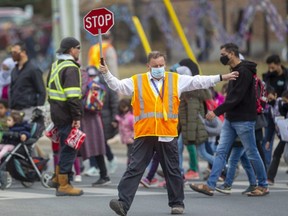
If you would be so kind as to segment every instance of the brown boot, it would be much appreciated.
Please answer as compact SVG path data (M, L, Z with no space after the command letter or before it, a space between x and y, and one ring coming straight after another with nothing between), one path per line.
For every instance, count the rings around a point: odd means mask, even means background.
M68 179L68 175L66 174L59 174L58 176L58 180L60 185L57 190L56 192L56 196L79 196L83 194L83 191L81 189L75 188L69 183Z
M49 180L48 185L50 188L56 188L56 190L59 186L58 176L60 172L60 168L59 165L56 165L55 172L51 179Z

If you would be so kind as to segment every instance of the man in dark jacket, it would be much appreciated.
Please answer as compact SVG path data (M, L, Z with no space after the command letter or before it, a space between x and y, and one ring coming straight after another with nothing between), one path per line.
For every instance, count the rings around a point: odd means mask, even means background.
M266 60L266 61L268 68L268 72L263 74L263 81L267 84L265 85L270 86L274 88L279 98L282 95L283 91L288 90L288 71L281 63L281 61L279 55L274 55L276 54L269 56Z
M58 54L57 61L53 63L47 79L48 99L51 111L51 118L55 126L57 127L60 140L60 156L58 165L56 167L55 174L49 184L50 187L56 188L56 196L78 196L83 194L82 190L75 188L69 183L72 175L72 166L77 155L77 150L65 144L65 140L73 127L80 128L80 120L83 112L81 100L82 96L81 89L81 80L80 67L77 62L80 52L80 45L79 41L72 37L66 37L61 42L60 49L56 50Z
M262 196L269 193L265 168L262 160L257 149L255 137L255 124L257 115L256 110L256 100L254 76L256 72L256 64L252 62L244 61L241 62L237 45L230 43L221 46L221 56L220 60L223 65L229 65L232 71L239 71L239 76L237 80L229 81L227 92L227 96L225 102L214 110L207 113L206 118L210 120L225 113L225 118L220 136L219 144L217 147L212 169L206 185L202 184L197 185L191 184L190 187L194 190L201 193L212 196L214 193L217 181L225 165L227 156L237 136L239 136L248 157L255 171L258 181L258 187L246 194L249 196Z
M11 74L11 79L9 99L9 108L16 110L23 111L25 114L24 120L31 121L32 113L36 106L40 106L44 104L45 100L46 92L45 87L42 76L42 71L29 59L27 55L27 51L24 43L17 43L11 46L11 53L13 60L17 63Z

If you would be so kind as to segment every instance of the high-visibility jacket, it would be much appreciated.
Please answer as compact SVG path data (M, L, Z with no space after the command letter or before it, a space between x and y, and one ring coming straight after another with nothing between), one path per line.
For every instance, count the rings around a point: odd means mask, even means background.
M100 64L100 44L98 43L94 45L89 49L88 56L88 65L90 66L94 66L98 68L99 68ZM106 56L106 52L108 48L112 47L112 45L111 44L107 42L103 42L102 45L102 52L104 57Z
M47 87L48 97L50 100L63 101L67 101L68 98L79 98L79 100L82 96L81 87L81 75L79 67L72 61L62 61L61 63L57 63L59 62L57 61L52 64L52 66L50 76L49 78ZM59 76L60 71L64 70L67 67L76 67L79 74L80 84L79 86L63 88L61 85L60 74Z
M160 89L158 95L155 96L152 88L155 88L150 82L149 78L147 73L132 76L134 87L134 94L132 99L133 115L134 113L135 123L134 128L135 138L147 136L155 136L176 137L178 134L177 130L178 120L178 109L180 101L178 94L178 81L179 75L176 73L165 72L165 76L162 88L165 89ZM159 93L164 95L160 98Z

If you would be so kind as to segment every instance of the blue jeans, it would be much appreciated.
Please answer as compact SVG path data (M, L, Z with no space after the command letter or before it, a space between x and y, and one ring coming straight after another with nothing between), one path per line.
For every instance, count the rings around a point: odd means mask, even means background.
M219 143L216 150L216 154L214 158L213 165L207 184L211 189L215 189L217 181L221 173L221 172L225 165L226 159L230 149L234 142L238 135L243 145L248 158L250 161L256 173L258 181L258 185L262 187L268 187L267 181L267 177L264 165L257 149L255 135L255 121L247 121L231 122L225 118L221 131Z
M184 175L183 160L183 156L184 146L183 142L182 133L180 133L178 137L177 143L178 145L179 162L179 165L182 177Z
M77 155L77 150L65 144L65 140L68 136L71 130L71 125L67 125L59 127L58 128L58 134L60 138L60 147L59 162L58 164L60 168L60 173L63 174L69 174L70 177L72 173L72 167L74 163L75 159Z
M210 145L211 144L207 141L197 146L197 152L200 157L204 160L208 162L209 164L213 165L214 156L212 154L208 153L208 151L206 149L206 145Z
M269 128L271 127L266 127L265 130L265 135L262 143L262 147L265 157L265 161L267 169L270 165L272 160L272 154L274 141L275 133L275 129ZM266 149L265 144L266 146L266 142L270 142L269 147L269 149ZM270 140L267 140L269 135L272 134Z
M241 160L241 163L247 175L249 182L250 185L257 185L256 180L255 174L250 162L245 152L243 147L232 147L232 148L228 162L228 168L225 180L225 184L231 186L232 186L234 179L235 174L238 162Z

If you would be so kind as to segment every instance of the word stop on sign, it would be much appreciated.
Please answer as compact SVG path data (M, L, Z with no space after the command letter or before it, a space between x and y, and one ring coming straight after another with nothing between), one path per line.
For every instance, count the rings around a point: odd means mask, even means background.
M88 17L85 18L85 25L86 23L85 27L88 28L92 28L92 27L94 28L101 27L109 25L109 23L107 22L111 21L112 17L112 15L110 14L106 14L104 15L100 15Z

